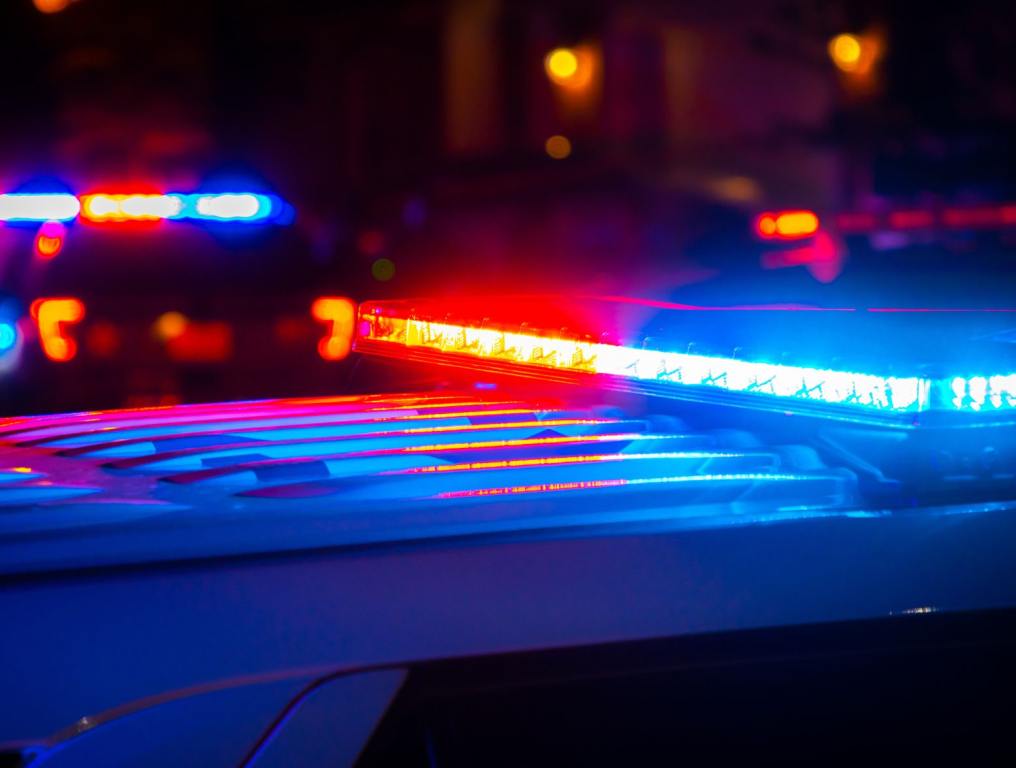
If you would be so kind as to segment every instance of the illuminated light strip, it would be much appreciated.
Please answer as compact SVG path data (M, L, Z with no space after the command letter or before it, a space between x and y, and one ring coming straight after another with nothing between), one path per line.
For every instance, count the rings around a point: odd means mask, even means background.
M948 384L948 392L943 392L942 399L948 401L954 409L960 410L985 411L1016 408L1016 374L989 376L977 376L968 378L954 377ZM938 385L945 391L946 383L942 382Z
M324 415L305 414L281 415L277 418L239 416L229 421L193 421L194 431L182 432L191 422L148 424L140 422L132 426L109 426L98 429L54 434L52 429L34 430L22 430L22 436L33 436L24 443L70 446L69 451L81 449L85 454L110 448L144 444L187 437L220 435L228 437L238 434L335 430L347 430L352 427L362 427L364 431L310 437L259 441L259 446L318 442L362 435L389 434L403 434L414 430L389 430L382 432L373 432L368 428L377 425L390 426L409 421L446 420L467 421L456 428L470 429L481 428L468 422L475 417L510 415L532 415L532 409L472 410L417 414L412 410L406 415L384 415L369 419L340 418L347 415L358 416L356 412L342 411ZM534 424L529 420L517 422L499 422L499 424ZM206 445L194 450L200 452L214 450ZM437 431L438 427L419 427L423 431ZM99 441L90 439L108 436L113 439Z
M911 376L897 377L646 349L441 322L374 315L368 311L361 312L360 335L366 340L410 349L418 348L530 367L607 375L624 379L726 391L781 399L786 402L808 402L897 414L915 414L932 410L943 411L989 412L1016 409L1016 373L939 379Z
M423 433L442 433L448 431L460 431L467 432L488 429L532 428L539 425L568 426L580 426L590 422L580 420L508 421L477 425L457 414L450 414L445 417L431 416L460 423L439 427L423 427L399 429L350 431L347 427L370 427L385 421L384 426L397 426L400 421L417 421L429 417L370 421L322 421L273 426L253 426L190 432L187 437L222 435L225 442L133 456L125 456L121 463L123 468L142 465L167 459L250 447L250 441L236 436L258 435L258 448L334 443L350 440L371 440L378 437L398 437ZM102 451L142 445L156 445L163 440L175 440L179 435L167 432L163 434L124 438L100 442L77 440L82 433L72 436L73 443L64 438L46 438L21 442L25 444L47 444L70 447L62 451L66 455L101 455ZM322 432L333 429L345 431L302 437L262 439L261 434L283 431L289 433L308 431ZM101 431L83 434L87 438L103 436ZM604 422L607 426L617 422Z
M714 389L814 402L897 412L919 411L926 408L929 394L928 380L916 377L893 377L643 349L413 319L377 318L367 314L364 331L367 339L524 365Z
M56 221L65 222L75 219L80 211L80 203L74 195L62 193L44 194L0 194L0 221L17 222L37 222Z
M603 435L587 435L528 438L501 440L435 444L419 446L411 446L395 449L395 452L410 453L426 453L448 451L498 449L522 447L552 446L598 442L629 442L646 439L652 440L659 439L655 436L638 433L610 433Z
M533 420L534 421L503 422L465 425L452 425L437 427L427 427L413 428L397 431L374 433L379 436L394 435L404 435L426 433L440 433L456 431L477 431L512 428L572 426L587 426L608 425L616 422L608 419L548 419L543 421Z
M67 454L86 454L112 446L120 447L150 443L182 437L246 434L278 431L309 430L380 424L395 424L406 421L479 417L493 415L528 415L534 413L532 408L443 411L432 413L420 413L415 405L403 408L370 409L382 414L371 418L342 418L360 416L359 412L342 409L317 413L310 411L263 412L259 414L239 413L227 422L222 421L222 414L209 413L201 419L139 420L116 422L99 430L91 429L88 423L73 425L87 428L69 431L67 427L38 426L0 433L3 437L18 434L22 443L67 445L69 441L73 447L64 449ZM296 442L305 443L338 439L332 436L269 441L259 439L259 445L278 445ZM93 441L88 438L110 437L105 441ZM140 430L149 434L132 437ZM465 424L462 429L472 429L475 425ZM398 414L403 409L407 414Z
M744 453L726 452L710 452L692 451L686 452L642 453L624 454L595 454L591 455L547 457L519 459L510 459L416 467L391 471L384 474L408 474L521 468L621 461L671 459L704 459L737 458L745 455Z
M623 478L603 480L574 481L493 488L449 491L436 494L435 498L446 499L566 491L642 485L714 482L798 481L815 479L810 477L798 475L749 473L745 474L699 475L627 479Z

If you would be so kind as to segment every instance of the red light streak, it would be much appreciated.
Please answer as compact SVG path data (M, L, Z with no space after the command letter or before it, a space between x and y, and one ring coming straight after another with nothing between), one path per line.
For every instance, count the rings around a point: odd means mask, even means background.
M931 227L934 223L934 217L932 213L928 211L918 210L910 211L898 211L891 213L888 218L889 227L895 229L915 229Z

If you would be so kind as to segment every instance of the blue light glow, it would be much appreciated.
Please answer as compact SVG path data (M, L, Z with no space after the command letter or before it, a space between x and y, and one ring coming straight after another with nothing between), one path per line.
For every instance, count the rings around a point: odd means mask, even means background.
M181 202L180 211L173 217L197 220L231 222L258 222L271 218L279 207L271 196L252 193L235 192L231 193L175 195Z
M4 321L0 321L0 355L5 353L14 348L16 344L18 335L16 326L9 322Z
M44 221L70 221L76 218L80 211L80 203L74 195L63 193L35 194L9 193L11 194L0 194L0 221L19 222Z
M596 372L688 385L718 388L734 392L741 392L895 411L921 410L926 403L928 392L927 382L917 377L886 377L864 373L785 365L717 357L634 349L625 347L608 347L597 356Z
M1016 408L1016 374L992 376L955 377L948 382L941 382L940 387L943 391L940 400L957 410L977 411L1004 410Z

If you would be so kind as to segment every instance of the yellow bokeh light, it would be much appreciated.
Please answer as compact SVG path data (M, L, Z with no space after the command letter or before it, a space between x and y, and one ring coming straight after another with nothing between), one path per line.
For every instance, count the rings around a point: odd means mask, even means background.
M173 311L169 311L159 316L152 326L152 333L159 341L166 342L179 337L185 332L189 321L186 316L179 312Z
M33 0L36 9L43 13L47 13L48 14L60 12L67 8L71 0Z
M836 66L846 72L856 71L862 59L862 41L856 35L848 34L840 34L831 39L828 46L829 55Z
M579 68L579 62L575 52L568 48L556 48L545 56L545 67L548 77L556 83L563 84L575 76Z
M560 135L555 135L548 138L545 143L545 150L548 156L554 159L559 160L567 158L572 153L572 146L570 141L567 137Z

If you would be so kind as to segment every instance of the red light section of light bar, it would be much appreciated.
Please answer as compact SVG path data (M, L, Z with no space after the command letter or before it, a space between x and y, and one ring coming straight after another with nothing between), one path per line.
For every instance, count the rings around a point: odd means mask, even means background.
M183 208L179 196L145 193L119 194L98 193L82 196L81 201L81 217L88 221L100 223L109 222L124 222L157 221L178 216Z
M791 240L809 237L818 232L820 224L819 217L811 210L788 210L784 211L762 213L756 220L755 228L758 235L765 239L776 239Z

